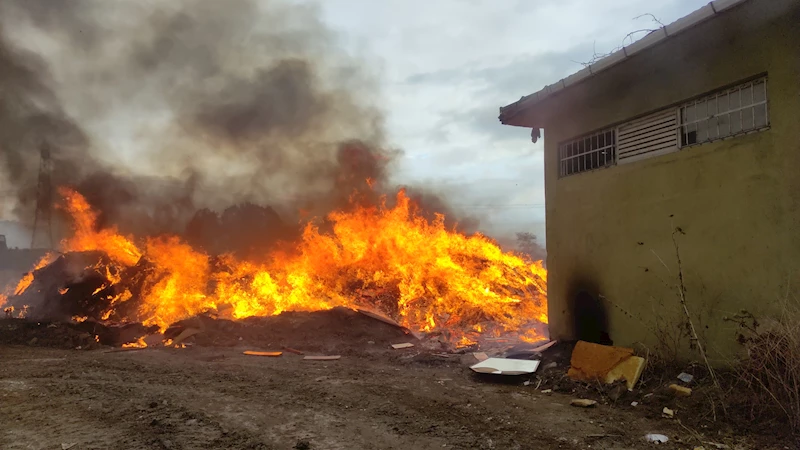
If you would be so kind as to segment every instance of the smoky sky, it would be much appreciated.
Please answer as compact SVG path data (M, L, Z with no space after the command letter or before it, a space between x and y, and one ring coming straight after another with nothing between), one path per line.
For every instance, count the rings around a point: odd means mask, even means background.
M290 215L301 209L318 216L345 205L355 190L366 191L368 178L377 193L389 192L388 179L401 152L386 146L378 78L368 62L347 53L338 43L337 36L321 22L315 8L276 0L126 2L99 0L5 0L0 3L0 190L4 209L13 211L18 220L31 223L36 197L41 147L46 146L53 158L52 185L75 185L101 212L101 225L112 223L131 233L175 232L200 208L221 209L240 202L268 204ZM440 199L428 204L447 209Z

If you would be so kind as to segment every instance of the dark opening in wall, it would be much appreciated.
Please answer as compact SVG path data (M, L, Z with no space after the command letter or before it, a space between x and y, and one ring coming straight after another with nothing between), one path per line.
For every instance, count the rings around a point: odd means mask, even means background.
M582 281L573 283L569 294L570 306L570 315L573 321L573 328L576 339L606 345L613 345L608 329L608 316L605 306L598 296L598 290L593 282Z

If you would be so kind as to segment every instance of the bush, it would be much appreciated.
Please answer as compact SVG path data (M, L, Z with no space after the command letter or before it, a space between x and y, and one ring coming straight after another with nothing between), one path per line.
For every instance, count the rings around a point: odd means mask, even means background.
M746 354L735 368L737 385L736 391L741 395L740 401L749 409L751 419L781 418L780 422L784 422L790 426L793 433L800 433L800 325L800 307L786 302L781 317L760 323L751 314L744 311L731 319L739 323L741 331L739 339L746 349Z

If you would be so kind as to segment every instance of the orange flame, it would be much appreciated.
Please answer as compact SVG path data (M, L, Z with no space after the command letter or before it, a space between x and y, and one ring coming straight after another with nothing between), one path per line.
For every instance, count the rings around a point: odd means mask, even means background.
M14 295L20 295L26 291L30 286L34 280L34 276L32 272L28 272L21 278L14 292Z
M52 254L48 252L35 264L32 270L24 275L15 288L14 295L20 295L24 293L30 286L34 280L33 272L42 268L51 262L53 258Z
M84 197L72 189L61 187L58 192L64 199L64 209L73 217L73 233L71 237L60 244L64 251L82 251L97 250L105 252L113 261L128 266L135 265L141 257L141 253L131 240L118 234L116 227L96 230L98 213L94 212Z
M476 336L485 330L484 323L493 323L505 331L521 331L533 322L547 323L546 294L546 271L541 264L503 250L493 241L481 235L468 236L446 229L443 216L430 221L421 217L404 191L398 192L394 206L358 207L346 212L334 212L327 217L333 225L332 233L322 233L312 222L306 226L296 252L265 255L262 263L240 261L226 254L212 266L209 256L173 236L148 238L141 249L130 239L120 235L116 228L96 230L97 215L78 192L61 188L67 210L75 220L74 235L62 243L65 251L99 250L108 254L112 261L123 266L134 266L143 256L153 268L141 296L137 320L165 329L174 322L208 311L234 318L272 315L287 311L309 311L329 309L338 306L379 308L408 328L425 331L461 329ZM126 290L111 305L132 297ZM536 338L536 332L529 329L523 333L528 340ZM378 298L389 296L394 302L376 304ZM113 280L109 271L112 284L120 282L118 274ZM473 342L464 336L461 343ZM107 310L104 320L113 313ZM367 290L375 295L362 295Z
M121 346L124 348L146 348L147 344L141 336L140 338L138 338L137 342L126 343ZM98 341L99 343L99 339L98 337Z

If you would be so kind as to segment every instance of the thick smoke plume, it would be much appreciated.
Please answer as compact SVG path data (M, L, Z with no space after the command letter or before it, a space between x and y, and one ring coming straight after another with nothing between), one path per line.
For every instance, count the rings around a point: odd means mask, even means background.
M199 209L220 211L237 204L269 205L288 223L296 222L298 212L316 216L347 206L356 190L363 192L358 201L376 202L377 194L389 192L388 179L399 152L386 148L378 87L368 65L341 49L334 34L320 22L316 8L283 1L234 0L230 1L190 0L151 2L111 2L99 0L4 0L0 5L0 189L4 194L0 210L12 210L18 219L30 223L35 202L40 149L45 144L53 155L53 184L73 184L101 213L101 225L114 222L125 232L139 234L181 231ZM442 200L420 192L431 211L448 212Z

